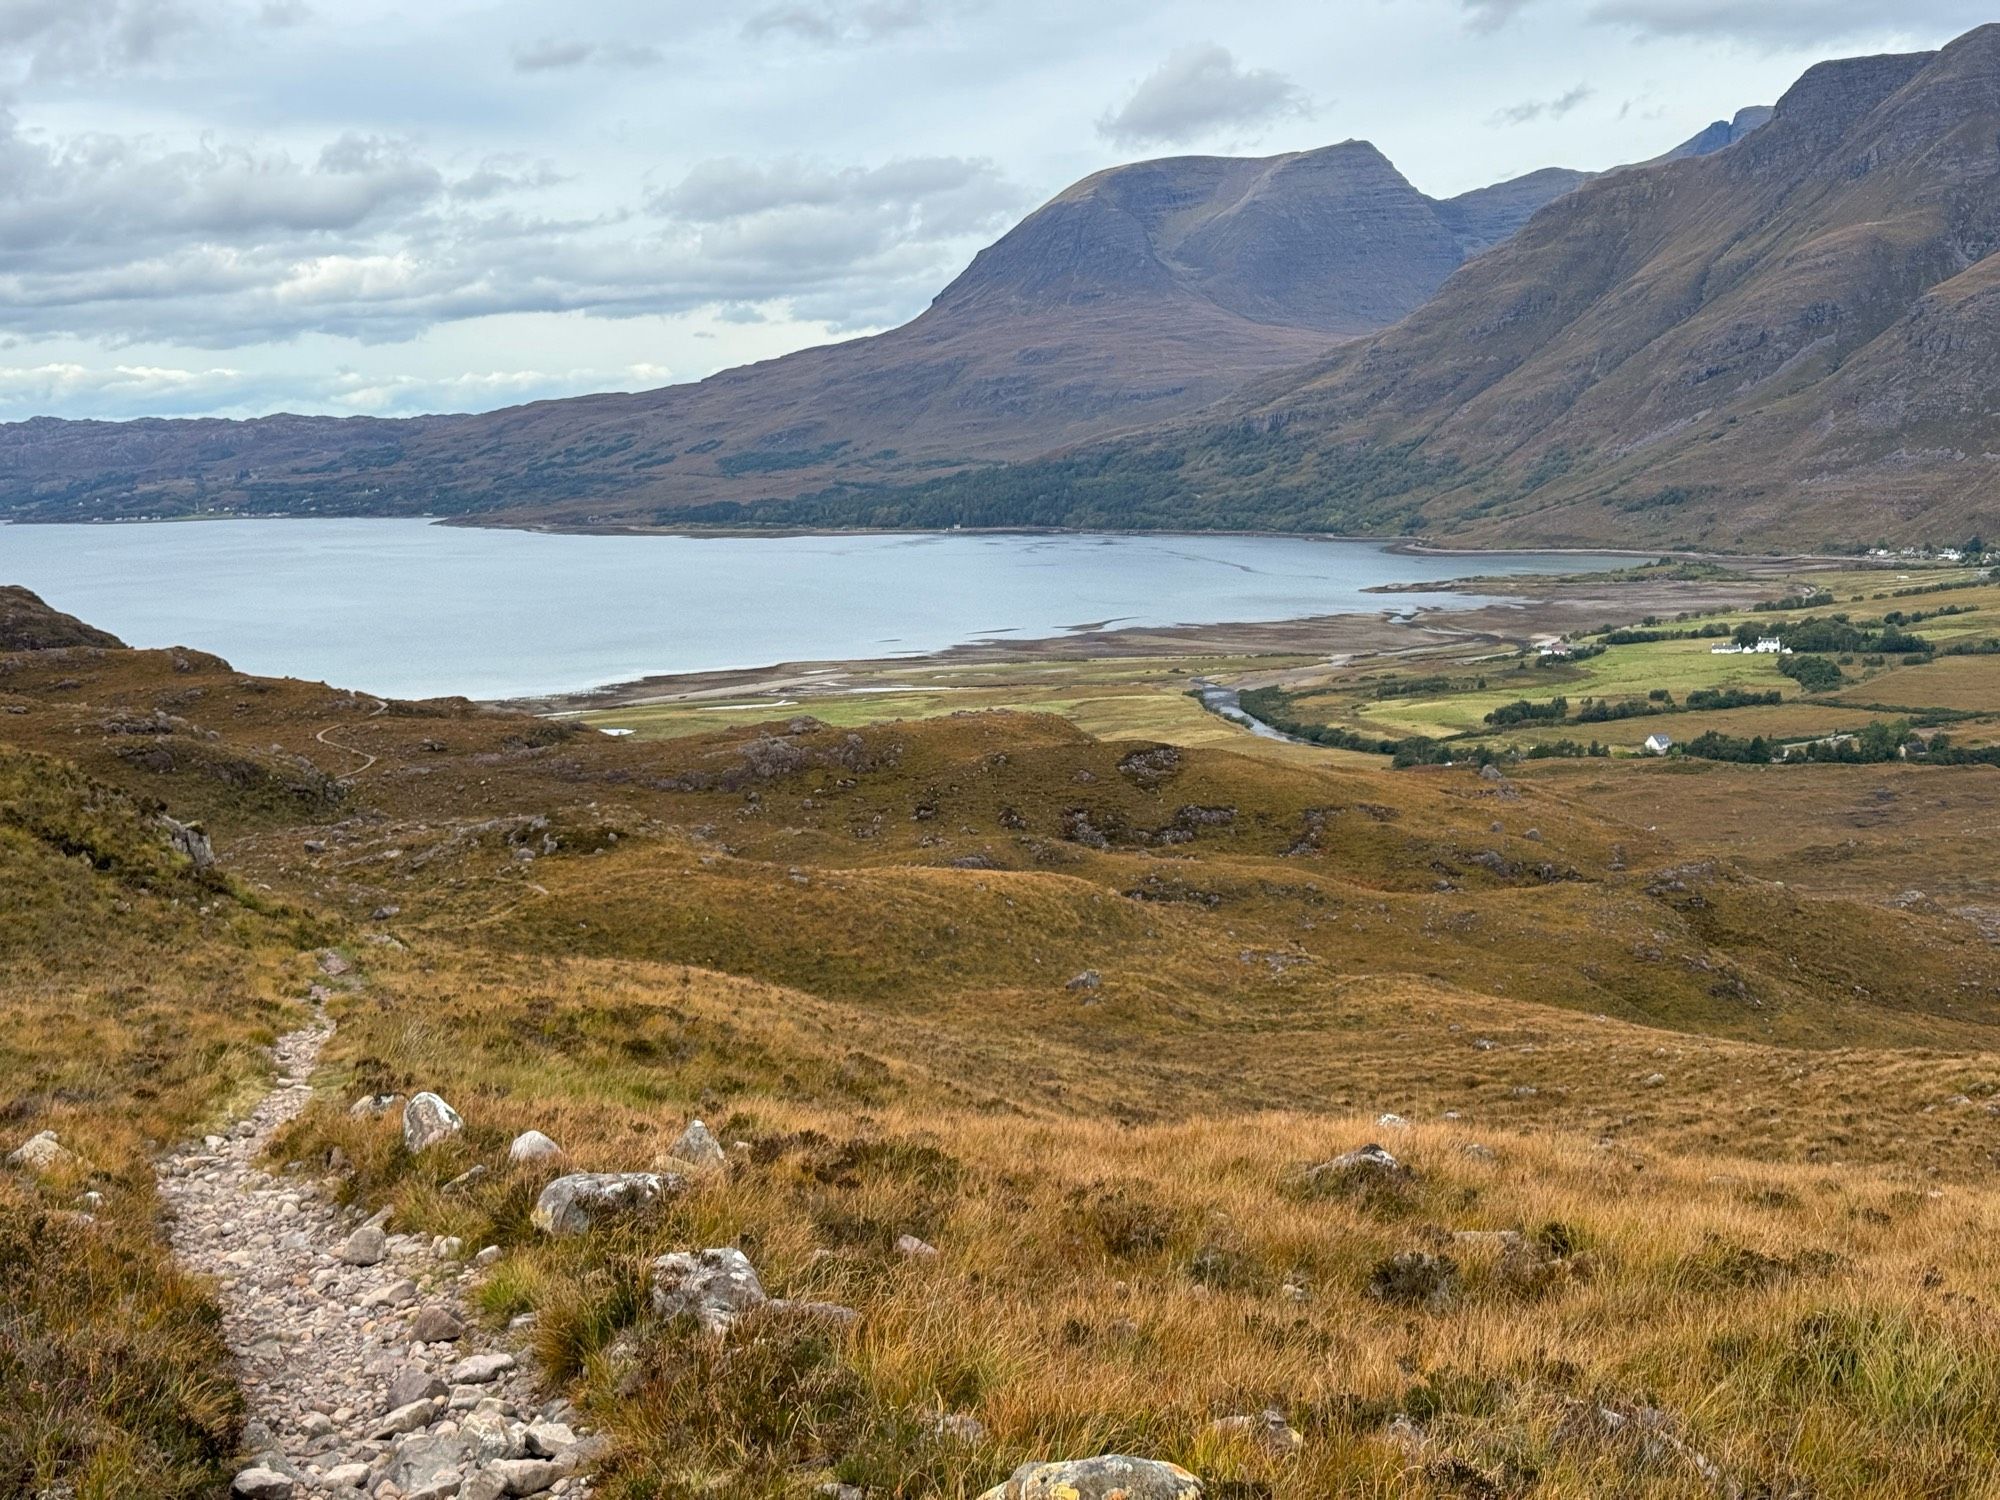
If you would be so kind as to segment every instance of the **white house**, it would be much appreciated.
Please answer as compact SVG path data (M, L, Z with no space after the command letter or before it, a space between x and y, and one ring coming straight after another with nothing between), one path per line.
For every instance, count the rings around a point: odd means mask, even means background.
M1643 747L1648 755L1663 756L1672 748L1673 742L1670 736L1662 732L1657 732L1647 737Z
M1752 650L1755 654L1785 654L1787 649L1778 637L1761 637L1755 644Z

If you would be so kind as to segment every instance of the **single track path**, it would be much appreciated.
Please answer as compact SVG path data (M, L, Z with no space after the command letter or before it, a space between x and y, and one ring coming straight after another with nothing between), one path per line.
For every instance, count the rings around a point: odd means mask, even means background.
M210 1135L165 1158L158 1169L175 1251L185 1265L212 1278L250 1412L243 1443L251 1464L236 1476L232 1492L244 1500L371 1494L377 1500L495 1500L504 1495L584 1496L590 1492L585 1470L602 1444L577 1435L568 1402L538 1400L527 1354L491 1346L463 1305L476 1271L455 1242L391 1233L337 1204L333 1183L267 1172L258 1162L274 1131L300 1114L313 1097L310 1077L333 1026L324 1014L276 1042L277 1087L226 1135Z

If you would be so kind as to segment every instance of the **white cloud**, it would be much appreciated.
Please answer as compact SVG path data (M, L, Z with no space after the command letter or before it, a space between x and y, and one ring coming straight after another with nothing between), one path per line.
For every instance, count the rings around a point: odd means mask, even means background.
M1124 104L1099 120L1097 128L1102 137L1124 146L1181 145L1229 131L1264 125L1282 116L1308 113L1306 97L1288 78L1272 69L1241 68L1227 48L1210 43L1177 50L1157 69L1140 82Z

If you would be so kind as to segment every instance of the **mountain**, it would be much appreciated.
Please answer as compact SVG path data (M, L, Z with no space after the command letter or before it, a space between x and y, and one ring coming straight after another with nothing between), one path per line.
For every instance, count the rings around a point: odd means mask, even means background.
M1548 203L1514 237L1456 272L1436 297L1401 323L1174 427L999 475L974 475L904 496L904 519L1115 525L1264 527L1437 534L1470 542L1856 548L1882 540L1956 542L2000 523L2000 146L2000 26L1984 26L1939 52L1860 58L1815 66L1781 99L1770 121L1725 149L1604 175Z
M1771 120L1776 112L1773 106L1753 106L1740 110L1732 119L1715 121L1691 138L1658 159L1662 161L1709 155L1733 145Z
M1018 458L1180 416L1231 394L1252 378L1314 360L1342 342L1386 328L1428 299L1463 262L1509 237L1535 210L1584 181L1584 174L1552 169L1442 202L1419 193L1372 144L1355 141L1267 158L1181 157L1109 169L1066 190L985 251L916 320L894 331L725 372L694 385L546 402L479 416L383 420L278 416L255 421L65 422L43 419L0 427L0 515L53 520L235 508L263 511L493 512L572 524L599 515L672 520L694 506L804 494L837 483L905 481L966 464Z

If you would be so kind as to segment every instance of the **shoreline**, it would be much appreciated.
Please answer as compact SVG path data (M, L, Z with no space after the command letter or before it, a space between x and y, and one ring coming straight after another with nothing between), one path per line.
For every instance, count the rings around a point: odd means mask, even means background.
M908 655L785 661L762 666L656 674L581 691L534 694L486 701L551 717L586 715L660 704L713 704L749 712L757 705L729 701L770 697L774 711L793 695L848 696L893 694L897 676L956 668L1053 665L1084 660L1165 660L1196 657L1301 657L1389 660L1448 644L1502 646L1582 632L1607 617L1745 605L1768 593L1768 581L1753 580L1619 582L1613 574L1597 589L1573 575L1519 575L1512 595L1465 607L1397 606L1267 621L1109 629L1018 640L982 640ZM1433 592L1452 592L1460 580L1428 586Z
M1775 566L1813 565L1892 566L1862 554L1791 551L1774 553L1572 544L1474 545L1417 537L1271 529L1090 528L1019 526L971 527L807 527L647 526L611 523L589 524L486 520L439 514L315 513L238 514L234 513L58 521L0 518L0 527L90 527L168 525L213 522L273 522L356 521L413 522L457 529L507 531L556 536L670 537L691 540L761 538L879 536L1046 536L1164 538L1260 538L1374 545L1393 555L1449 557L1598 556Z

